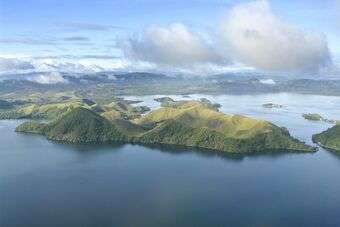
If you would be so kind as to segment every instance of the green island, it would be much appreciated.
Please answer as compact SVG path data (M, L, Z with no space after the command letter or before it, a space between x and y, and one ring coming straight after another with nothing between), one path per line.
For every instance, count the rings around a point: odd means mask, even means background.
M283 105L272 103L266 103L262 105L262 107L267 108L283 108Z
M325 131L318 134L313 135L312 139L314 143L317 143L324 148L336 151L340 151L340 125L338 124L336 124L336 125L330 128Z
M301 116L307 120L314 121L319 121L323 120L323 118L320 114L314 113L307 113L309 114L304 114Z
M62 115L47 123L36 121L25 122L16 128L17 132L41 134L51 140L75 143L87 143L120 142L144 144L157 144L176 145L214 150L222 152L239 153L283 151L290 152L314 152L316 148L310 146L290 136L288 130L277 126L267 121L254 119L238 115L229 115L219 112L217 106L205 100L200 101L173 101L164 106L145 115L140 114L129 114L134 108L127 104L121 106L114 103L102 107L92 108L94 104L90 106L83 103L63 111Z
M312 121L321 121L332 124L335 124L336 122L337 121L325 118L319 114L315 113L306 113L308 114L303 114L302 117L307 120Z

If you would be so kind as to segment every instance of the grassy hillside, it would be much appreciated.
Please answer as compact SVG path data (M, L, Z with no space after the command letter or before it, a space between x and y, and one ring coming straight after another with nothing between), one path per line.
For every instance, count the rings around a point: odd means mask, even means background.
M16 132L20 132L36 134L45 134L45 129L47 128L47 124L43 123L41 123L33 121L29 121L20 125L16 128Z
M178 144L188 146L208 148L230 152L242 152L272 150L310 150L310 147L292 138L289 134L287 130L276 126L266 121L254 119L238 115L227 115L217 111L213 106L206 106L204 103L196 101L188 101L179 106L171 107L165 107L150 113L144 117L136 121L137 124L144 125L154 125L156 126L145 134L141 136L141 140L146 143Z
M75 108L83 106L90 107L78 101L71 101L69 102L54 103L42 104L30 104L21 106L18 108L10 111L6 111L0 112L0 119L17 119L21 118L36 119L50 119L48 120L54 119L58 117L60 117L64 114Z
M127 102L123 101L115 101L105 106L104 105L105 112L101 115L103 116L110 120L121 119L127 119L125 120L135 119L141 117L141 113L142 114L150 110L148 107L144 106L138 106L136 107L131 105Z
M119 131L111 122L90 110L82 107L78 107L66 114L61 118L49 124L39 124L31 122L22 124L15 130L18 132L28 132L39 133L45 135L49 139L59 141L65 141L75 143L105 142L110 141L121 141L124 137Z
M109 120L92 111L85 108L77 108L66 114L61 118L51 123L44 126L40 124L28 123L17 128L17 131L24 132L39 132L50 139L71 142L93 142L120 141L141 143L148 144L168 144L211 149L226 152L238 153L268 151L286 150L303 151L313 151L313 148L291 137L287 130L276 126L266 121L254 119L237 115L227 115L216 111L215 107L196 101L179 102L175 106L161 108L150 113L145 116L133 121L118 119Z
M165 107L158 110L154 111L142 118L137 120L136 122L141 125L146 124L162 122L171 119L182 124L185 124L193 128L200 128L202 127L219 132L226 136L237 138L245 138L250 137L260 132L266 132L275 126L266 121L258 120L238 115L227 115L217 111L215 111L213 107L210 108L197 101L188 101L177 107Z
M313 142L318 143L322 146L326 148L338 151L340 151L340 125L338 124L321 133L313 135Z
M81 107L92 110L97 113L101 114L101 115L109 120L122 119L132 119L140 117L144 113L149 110L147 107L133 106L129 104L124 100L116 101L106 105L100 105L88 99L69 99L65 101L46 103L33 103L20 105L16 108L12 107L11 109L0 109L0 119L38 119L53 120L57 118L61 117L65 114L76 108Z

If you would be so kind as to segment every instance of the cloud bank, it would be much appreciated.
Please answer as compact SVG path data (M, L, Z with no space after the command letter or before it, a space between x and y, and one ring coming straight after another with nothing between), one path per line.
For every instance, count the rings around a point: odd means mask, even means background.
M34 69L34 65L31 62L22 60L15 58L8 58L0 57L0 72L16 70L30 70Z
M219 29L208 32L199 31L181 23L175 23L165 26L154 25L147 27L138 35L129 37L114 45L115 51L120 48L124 56L107 54L111 49L100 52L95 48L89 53L62 55L36 56L12 58L0 56L0 74L11 72L74 72L78 73L117 70L134 71L156 71L178 73L209 74L240 71L250 71L254 70L270 72L289 73L302 73L339 74L336 59L332 62L326 38L322 35L305 31L284 21L273 12L267 0L260 0L233 6L219 22L211 25ZM14 44L29 45L50 45L62 52L62 44L71 49L75 45L89 47L92 43L89 37L73 33L65 37L44 39L23 37L11 38L0 38L0 45ZM93 32L106 31L111 31L124 28L108 25L81 23L58 24L61 29L74 32L87 31Z
M148 62L163 66L188 67L202 63L209 63L220 64L223 59L203 38L198 35L193 33L185 26L179 23L175 23L166 27L156 26L151 26L146 29L140 37L131 38L123 43L123 51L126 57L133 60Z
M33 58L22 58L24 59L16 58L10 58L0 57L0 76L6 74L24 73L41 72L65 72L69 73L76 72L86 73L103 71L104 69L97 64L92 64L92 62L85 59L84 60L80 59L81 60L75 59L72 63L68 60L58 59L41 58L37 59Z
M285 23L271 11L268 1L256 1L234 7L228 14L224 21L222 21L222 35L224 39L224 43L232 55L234 59L243 63L264 70L285 71L318 72L320 68L326 67L330 60L330 56L327 42L323 36L306 32L294 26Z
M126 40L122 46L123 53L128 60L139 61L154 64L159 67L166 66L170 66L174 68L194 68L206 66L210 68L223 67L228 67L231 63L240 64L260 70L275 72L317 73L330 64L331 60L327 42L324 36L318 34L310 33L284 22L277 16L272 11L267 0L261 0L248 3L240 4L232 8L220 22L221 25L217 32L212 34L205 34L209 41L208 42L199 35L190 31L185 25L178 23L167 26L153 26L147 27L143 33L136 37ZM214 40L219 41L210 42Z
M62 75L60 73L56 72L51 72L47 73L44 73L33 76L30 78L28 78L28 80L39 83L44 84L50 84L63 83L67 83L68 81L64 79Z

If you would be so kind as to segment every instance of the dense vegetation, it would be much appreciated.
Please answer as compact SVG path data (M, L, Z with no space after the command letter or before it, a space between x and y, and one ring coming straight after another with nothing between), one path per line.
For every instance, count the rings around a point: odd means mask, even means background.
M310 113L308 114L304 114L302 115L304 119L305 118L307 120L316 121L320 121L324 118L319 114L314 113Z
M76 108L81 107L92 110L95 112L104 116L110 120L123 118L124 119L133 119L139 117L144 113L150 110L148 107L143 106L139 106L135 107L127 103L130 101L118 100L120 101L114 101L108 104L104 105L100 105L91 100L87 99L68 99L65 101L59 102L26 104L7 110L0 111L0 119L20 119L24 118L29 119L37 119L52 120L56 118L61 117L65 114Z
M313 138L313 142L318 143L322 146L329 149L333 150L340 151L340 125L338 124L321 133L313 135L312 140Z
M307 120L314 121L322 121L328 123L334 124L338 121L330 119L328 119L323 117L319 114L315 113L307 113L309 114L304 114L301 116Z
M58 117L60 117L67 112L73 109L84 105L80 102L74 101L71 102L59 103L37 104L31 104L20 106L19 108L6 111L0 112L0 119L18 119L22 118L37 119L54 119Z
M147 144L169 144L211 149L226 152L232 152L236 153L285 150L310 152L315 149L291 137L286 129L278 127L266 121L253 119L237 115L228 115L218 112L215 106L207 105L207 103L195 101L183 101L171 106L161 108L150 113L144 116L131 121L120 118L108 119L91 110L81 107L76 108L49 124L25 123L17 128L17 132L30 132L42 134L53 140L72 142L105 142L114 141L131 142Z

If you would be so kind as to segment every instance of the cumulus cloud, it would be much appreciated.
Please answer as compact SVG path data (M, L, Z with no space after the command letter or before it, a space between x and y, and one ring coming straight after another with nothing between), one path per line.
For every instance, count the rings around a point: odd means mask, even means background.
M248 3L239 4L232 8L221 21L221 29L214 33L204 35L209 39L204 39L202 34L197 34L190 31L185 25L178 23L165 27L157 26L153 26L147 27L143 33L136 37L130 38L121 45L124 54L127 59L137 62L145 62L153 65L158 68L166 66L179 69L188 69L193 71L198 70L203 72L207 70L229 67L240 64L255 69L276 72L301 72L312 73L321 72L331 64L331 59L326 38L322 35L305 31L293 25L286 23L279 17L275 15L271 9L269 2L265 0L261 0Z
M187 67L202 63L209 63L218 64L222 62L222 58L212 46L197 34L192 33L187 27L179 23L175 23L166 27L156 26L151 26L145 29L145 30L141 36L130 39L123 43L123 49L125 56L129 59L147 62L162 66Z
M153 70L205 74L219 73L236 70L262 70L278 72L318 72L326 74L329 64L332 64L327 42L324 36L306 31L284 22L281 18L275 15L271 9L269 2L265 0L261 0L237 5L229 10L226 16L222 19L220 29L210 33L198 33L180 23L176 23L165 26L149 26L140 34L117 43L117 47L121 48L125 58L104 54L95 54L49 56L35 57L28 60L10 59L0 59L0 72L11 70L33 70L37 72L50 71L73 72L96 72L106 70L140 70L149 71ZM107 31L121 28L108 25L78 23L66 23L59 26L72 30ZM0 39L0 44L16 44L45 45L59 43L54 39L40 40L23 38L25 39ZM67 41L81 45L91 45L89 38L82 36L61 37L62 45Z
M233 8L224 19L221 26L222 28L223 43L227 48L228 52L235 60L256 68L265 70L280 71L318 72L323 67L330 63L330 56L327 42L323 36L316 34L306 32L294 26L288 24L284 22L272 12L268 1L262 0L239 5Z

